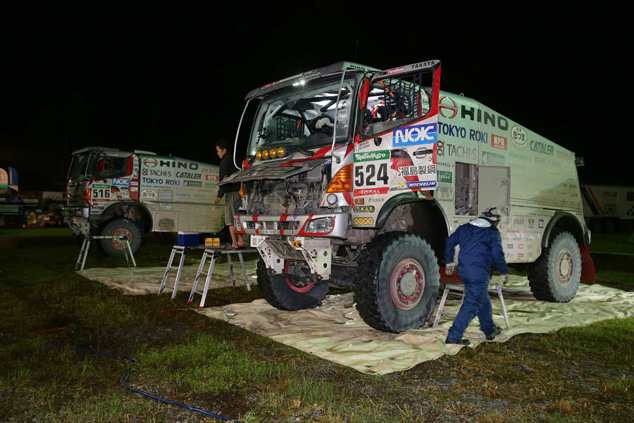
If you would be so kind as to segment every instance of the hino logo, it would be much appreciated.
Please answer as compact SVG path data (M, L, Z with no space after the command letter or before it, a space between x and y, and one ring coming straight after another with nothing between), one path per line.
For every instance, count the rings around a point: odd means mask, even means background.
M422 144L427 143L435 143L437 139L437 127L435 123L430 124L418 125L396 129L393 134L393 146L405 146Z
M463 105L461 107L461 118L468 119L489 125L506 131L509 127L508 120L502 116L498 116L492 113L471 107Z
M179 161L169 160L160 160L159 162L159 166L164 167L178 168L181 169L198 170L199 167L197 163L177 162Z

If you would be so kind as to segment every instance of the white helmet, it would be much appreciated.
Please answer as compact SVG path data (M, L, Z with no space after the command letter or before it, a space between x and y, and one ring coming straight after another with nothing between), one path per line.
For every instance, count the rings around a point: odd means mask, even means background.
M483 217L493 222L497 222L500 220L501 216L500 211L495 207L490 207L492 208L488 208L482 213L482 217Z

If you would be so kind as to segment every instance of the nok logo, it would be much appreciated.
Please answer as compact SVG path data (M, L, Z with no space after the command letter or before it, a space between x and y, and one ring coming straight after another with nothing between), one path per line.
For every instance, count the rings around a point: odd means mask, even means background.
M435 122L431 124L418 125L396 129L393 134L393 146L408 146L436 142L437 138L437 126Z

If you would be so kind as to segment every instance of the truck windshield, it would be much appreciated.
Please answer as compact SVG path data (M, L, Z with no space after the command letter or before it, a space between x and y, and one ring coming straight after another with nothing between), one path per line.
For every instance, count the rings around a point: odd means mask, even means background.
M290 145L302 148L310 148L323 145L331 144L334 132L335 114L337 114L337 123L336 134L337 142L346 140L349 135L349 131L355 79L351 77L344 80L342 87L340 77L326 82L322 81L308 82L304 84L298 84L263 100L257 112L248 151L249 156L255 155L256 151L264 147L275 145ZM339 102L337 107L338 93Z
M91 176L86 173L86 171L88 168L88 164L94 156L94 153L84 152L86 153L77 154L72 157L71 163L68 176L69 181L76 182L80 182L86 179L87 176Z

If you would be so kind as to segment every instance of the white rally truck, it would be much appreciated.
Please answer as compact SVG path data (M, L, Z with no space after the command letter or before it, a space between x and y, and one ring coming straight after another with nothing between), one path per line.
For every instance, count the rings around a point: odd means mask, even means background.
M259 250L258 282L267 301L279 309L294 310L319 306L331 285L352 287L357 309L366 323L381 331L400 332L425 325L436 304L446 239L451 232L490 207L498 207L504 215L499 226L507 262L528 264L531 289L539 300L567 302L575 295L582 276L582 262L589 264L583 277L594 278L587 248L590 236L584 222L574 154L470 98L440 91L440 61L426 61L382 71L353 63L338 63L275 82L249 92L245 112L252 102L259 101L242 170L225 181L242 183L243 209L234 219L237 230L251 235L251 245Z
M121 151L117 149L100 147L88 147L73 152L68 177L66 193L65 221L77 236L100 235L126 235L134 252L140 248L143 232L192 232L216 234L224 227L224 204L214 204L218 187L218 166L171 156L159 156L152 152L140 151ZM123 246L117 238L99 240L100 250L107 256L123 256Z

